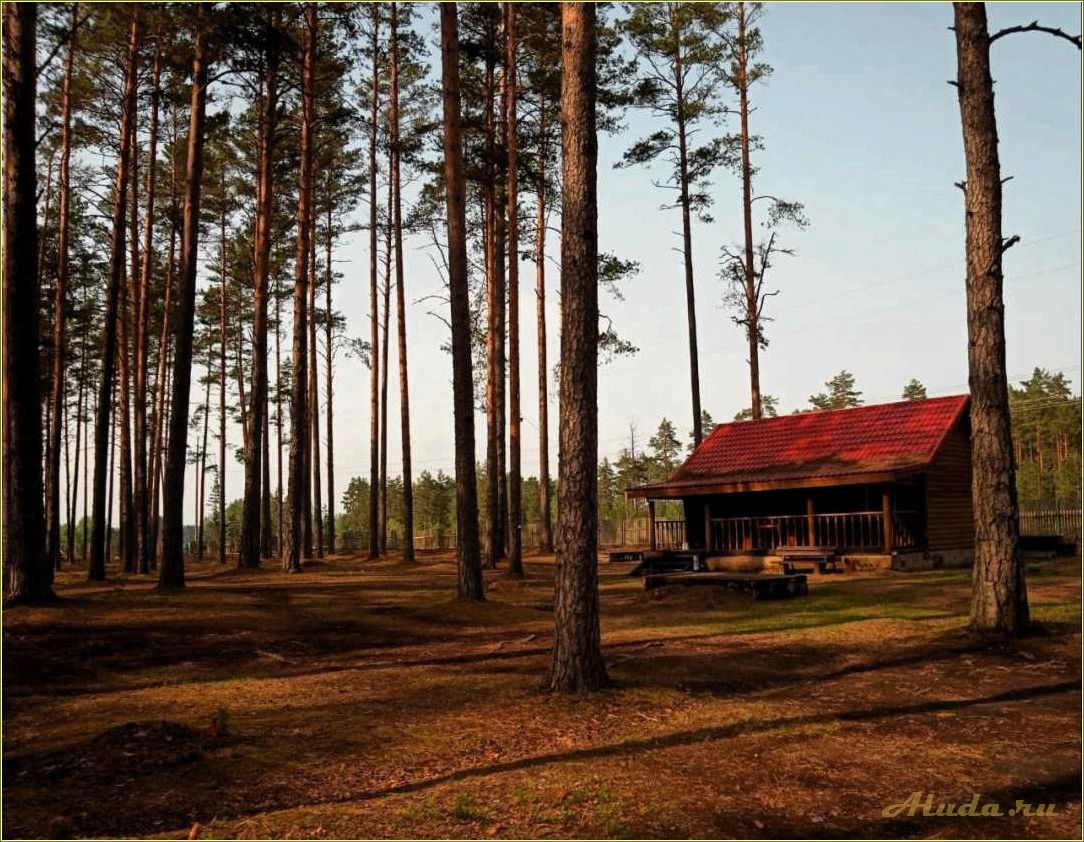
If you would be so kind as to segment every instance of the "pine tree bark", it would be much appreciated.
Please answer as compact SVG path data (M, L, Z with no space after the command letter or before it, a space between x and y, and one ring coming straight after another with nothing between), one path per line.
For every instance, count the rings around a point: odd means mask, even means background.
M262 450L261 466L262 470L261 497L261 554L263 559L270 559L272 555L273 536L272 531L272 515L270 469L270 412L269 401L265 398L263 417Z
M5 595L8 604L46 601L54 598L52 586L54 566L46 555L42 470L42 436L41 405L38 390L38 311L40 284L36 263L37 237L35 138L37 8L32 3L4 4L3 11L4 147L4 209L3 290L3 332L4 336L3 397L5 416L3 437L4 477L3 488Z
M136 562L138 573L149 573L154 546L150 540L149 473L147 443L147 412L150 294L153 263L155 200L157 165L157 141L161 92L160 87L162 51L159 31L151 77L151 103L148 130L148 145L143 249L139 285L139 307L136 328L136 349L134 399L134 500L135 518Z
M508 298L509 372L509 468L508 474L509 572L514 577L523 577L522 544L521 416L519 314L518 126L518 117L516 8L512 2L504 2L505 34L505 72L506 106L505 122L507 161L507 185L506 189L508 260L507 274Z
M276 277L274 298L275 304L275 358L276 374L275 387L277 455L276 461L277 481L277 499L276 552L280 558L284 550L284 536L285 504L283 474L283 417L281 371L281 291L280 280Z
M971 623L979 633L1002 637L1018 635L1030 624L1024 569L1018 547L1018 503L1010 422L1005 343L1002 257L1005 248L1002 232L1002 192L993 86L989 62L990 41L984 3L954 3L958 69L957 86L966 164L965 203L969 379L971 396L972 497L975 527L975 559L972 580Z
M679 38L674 55L676 84L675 95L677 106L676 115L679 162L680 199L682 220L682 238L689 346L690 381L692 404L694 446L699 446L702 438L697 328L695 306L694 274L692 256L691 212L689 186L689 169L685 104L683 59ZM672 22L672 28L676 32L678 28L676 22ZM675 5L671 4L671 14L674 15Z
M80 356L79 379L77 390L75 430L75 456L71 483L72 487L72 498L68 515L67 548L66 557L69 563L74 562L75 542L75 527L77 515L80 467L82 461L83 436L86 368L88 344L84 339Z
M383 298L381 334L384 340L381 348L380 421L380 550L383 555L387 552L388 509L387 490L388 483L387 462L387 426L390 307L392 247L391 206L394 196L393 184L389 176L388 186L387 209L388 216L385 227ZM389 172L391 154L389 148Z
M536 195L535 248L537 360L539 429L539 475L540 553L553 553L553 532L551 506L549 457L549 377L547 355L547 329L545 292L546 286L545 246L547 209L546 204L546 116L544 96L540 101L539 123L538 182Z
M494 110L495 84L495 59L493 46L496 41L495 24L490 16L486 23L488 47L486 54L483 92L484 112L483 204L487 326L486 337L486 495L487 517L486 568L495 569L501 556L503 527L501 519L500 425L499 406L501 382L498 358L503 345L503 336L499 329L500 310L503 297L498 278L497 264L496 133L496 120Z
M317 281L316 219L314 207L310 207L311 216L309 274L309 343L310 349L309 394L309 410L311 429L311 480L313 492L313 506L315 557L321 560L324 556L324 527L322 509L322 501L320 452L319 388L317 333L317 314L316 303Z
M563 120L562 299L559 483L561 498L558 515L554 610L555 640L547 681L550 690L567 693L599 690L607 681L601 650L598 608L597 537L597 366L598 316L597 256L595 5L567 2L562 3L562 116Z
M760 420L762 416L762 407L759 366L759 307L757 299L752 220L752 169L750 152L748 55L746 25L747 20L745 3L737 3L737 13L738 34L736 56L739 96L741 151L742 196L744 239L744 263L747 333L750 372L751 408L752 420Z
M393 187L392 207L395 253L399 385L400 389L400 415L402 458L403 510L403 533L402 550L404 562L415 561L413 518L413 502L407 338L403 253L403 242L401 200L401 157L400 140L398 8L394 1L391 5L391 46L392 51L391 74L390 141L392 153L391 176ZM329 390L329 437L330 433L330 394Z
M169 250L165 268L163 316L156 365L155 398L152 425L152 437L149 457L150 469L150 510L149 546L151 569L155 569L160 551L160 494L165 432L165 414L171 365L171 318L176 256L178 204L177 191L177 170L174 151L170 153L170 177ZM177 128L175 107L172 111L172 149L176 150Z
M370 241L370 307L371 311L370 362L370 410L371 414L370 447L369 545L368 550L369 559L379 558L379 509L378 505L379 467L379 355L378 307L377 210L376 188L377 176L377 133L379 101L379 42L380 8L379 3L370 6L371 14L371 53L372 69L369 149Z
M128 197L128 211L130 262L121 287L117 340L119 405L117 409L120 425L120 458L119 481L120 500L119 535L120 552L124 573L136 572L136 534L133 477L132 394L133 364L135 360L135 328L138 317L138 281L140 264L138 237L139 190L137 129L133 125Z
M69 273L70 202L71 194L72 108L71 88L76 44L76 32L78 21L78 3L73 3L61 98L61 154L58 189L59 195L57 249L57 271L54 302L54 322L50 404L51 408L47 451L48 461L45 474L46 557L52 568L57 570L60 560L60 448L61 418L64 409L66 389L65 379L66 349L67 290ZM69 520L69 535L73 529Z
M481 601L485 600L479 543L473 408L473 394L465 207L466 191L461 129L458 19L456 2L441 2L440 7L442 79L444 168L448 247L448 266L452 344L454 420L455 439L458 594L460 598Z
M211 380L211 367L208 363L205 390L205 399L203 405L203 426L202 443L200 449L198 485L199 490L197 544L197 559L202 562L205 554L205 511L207 463L207 450L209 435Z
M191 98L188 135L180 274L179 278L168 446L163 477L162 561L159 578L159 589L171 589L185 587L183 533L183 513L184 481L194 328L199 229L208 74L205 33L201 29L196 32L193 44Z
M93 581L104 580L106 575L107 545L111 538L106 529L106 488L108 477L110 425L117 359L118 321L122 316L121 299L125 268L126 216L130 160L136 115L137 65L140 37L139 24L134 14L130 25L120 126L110 250L110 273L105 304L101 379L98 392L95 432L95 454L93 486L91 556L87 578Z
M226 523L225 519L226 495L225 475L227 444L227 409L226 405L228 322L227 224L225 166L222 166L219 192L223 202L219 224L220 242L220 300L219 323L219 437L218 482L219 486L218 515L218 560L220 565L226 565Z
M291 430L289 458L287 545L282 560L284 573L300 572L302 548L302 506L308 480L306 460L307 440L307 394L309 386L307 366L309 257L310 252L313 157L312 144L315 86L315 54L318 22L316 3L306 3L305 47L303 61L301 87L302 113L300 137L299 184L297 219L298 228L295 267L295 284L293 300L293 321L294 329L292 351L293 375L291 386Z
M333 410L333 329L332 288L333 280L332 257L333 230L332 225L332 205L329 198L327 210L327 222L325 246L325 368L327 411L327 488L328 492L327 509L327 551L329 555L336 553L334 461Z
M265 72L258 144L257 214L254 243L254 305L251 406L243 415L245 480L244 485L241 531L238 550L238 567L258 568L262 555L262 497L263 419L268 393L267 360L267 301L273 216L275 207L273 165L275 136L277 127L279 91L279 54L277 45L269 43L264 54ZM245 397L238 356L240 403L245 407ZM279 15L276 10L267 23L268 28L278 27Z

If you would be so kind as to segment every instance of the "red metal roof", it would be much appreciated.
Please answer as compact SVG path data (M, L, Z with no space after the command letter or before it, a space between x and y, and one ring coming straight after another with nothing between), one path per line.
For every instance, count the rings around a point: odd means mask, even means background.
M931 462L945 437L966 410L969 396L963 395L789 415L770 419L722 424L711 433L667 482L659 485L699 482L728 483L809 479L862 473L919 469Z

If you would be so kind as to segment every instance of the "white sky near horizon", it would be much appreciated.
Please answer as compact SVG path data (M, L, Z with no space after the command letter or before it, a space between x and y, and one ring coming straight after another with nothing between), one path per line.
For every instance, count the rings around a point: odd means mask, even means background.
M781 292L769 302L768 349L761 354L762 389L779 398L781 414L802 406L840 368L852 371L867 403L897 400L906 381L917 376L934 396L967 391L962 194L953 184L965 175L955 88L955 51L951 4L768 3L761 26L773 75L754 92L752 130L765 138L755 190L802 201L811 223L808 230L783 234L796 255L779 258L766 283ZM1004 233L1022 237L1004 261L1009 376L1022 380L1036 365L1065 372L1079 393L1081 353L1081 54L1065 41L1030 32L999 40L993 47L1002 170L1005 176ZM600 135L598 178L600 248L641 263L640 274L623 285L625 301L599 300L620 334L641 350L599 368L599 454L613 457L628 442L631 423L643 447L663 416L673 419L683 440L691 425L684 284L681 264L678 211L658 208L670 198L654 186L664 167L613 169L626 147L656 126L644 113L628 112L620 135ZM722 171L713 179L714 223L693 225L702 403L718 422L749 405L746 341L721 304L719 249L741 237L740 182ZM419 238L405 242L414 474L454 470L450 356L441 350L447 327L430 313L441 283ZM359 361L338 353L335 372L335 452L337 497L353 476L369 476L369 372ZM534 266L520 266L524 477L537 474L538 456ZM346 277L333 291L351 336L369 336L368 239L364 231L342 245L335 257ZM1074 34L1082 31L1079 3L988 3L991 29L1036 19ZM388 474L400 473L399 405L393 318L388 417ZM558 361L558 267L548 265L549 360ZM556 478L557 394L550 377L550 468ZM240 497L244 468L232 459L226 471L227 499ZM184 522L193 522L195 483L189 466ZM484 415L476 414L477 458L484 459ZM431 11L423 10L421 27L432 42ZM230 449L240 440L240 429L230 425ZM550 253L559 254L558 237L550 236Z

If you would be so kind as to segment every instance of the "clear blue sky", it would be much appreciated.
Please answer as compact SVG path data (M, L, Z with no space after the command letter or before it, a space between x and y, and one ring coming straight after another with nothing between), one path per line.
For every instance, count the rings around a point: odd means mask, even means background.
M933 395L967 391L962 194L952 185L963 178L964 166L954 79L955 56L950 3L836 4L769 4L761 26L774 75L755 92L753 130L765 138L756 190L803 201L812 225L786 237L797 255L779 260L769 285L781 290L771 306L770 347L761 356L763 389L779 398L782 413L803 405L827 378L844 367L853 371L868 403L897 399L905 381L917 376ZM1005 233L1023 238L1005 257L1009 375L1022 379L1036 365L1062 370L1079 385L1081 354L1081 55L1071 44L1037 33L1001 39L993 48L1003 175L1014 177L1005 188ZM662 172L612 169L629 142L653 126L644 116L630 112L625 133L600 138L599 183L600 247L641 263L642 273L626 285L624 302L602 301L603 309L640 352L599 369L599 453L613 455L627 442L630 421L637 425L642 445L664 415L675 421L682 436L691 427L685 309L677 212L658 209L664 197L650 182ZM717 255L722 245L740 238L740 187L734 176L720 173L713 187L715 223L693 228L703 405L718 420L728 420L749 401L745 340L722 307ZM452 472L454 464L450 357L438 349L447 333L426 302L408 306L414 469ZM368 474L368 372L358 361L338 356L335 422L337 485L340 495L350 476ZM538 465L533 266L524 263L522 303L524 475L536 473ZM341 250L345 280L335 291L352 335L368 335L367 241L362 236ZM1036 19L1076 34L1081 31L1080 4L989 4L992 29ZM438 291L440 282L419 242L407 242L406 279L410 301ZM392 347L389 415L389 473L400 472L395 352ZM550 360L557 359L556 266L550 266ZM556 386L551 382L551 463L556 476ZM227 471L228 498L239 497L243 477L239 464ZM480 457L484 456L484 417L476 417Z

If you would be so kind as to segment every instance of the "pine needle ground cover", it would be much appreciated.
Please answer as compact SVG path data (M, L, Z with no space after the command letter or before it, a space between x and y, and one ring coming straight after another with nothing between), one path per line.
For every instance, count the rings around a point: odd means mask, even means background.
M1041 630L1011 648L987 646L966 632L970 586L966 570L814 577L808 599L763 604L708 588L644 590L625 565L601 565L603 648L614 686L594 696L559 698L541 692L551 642L552 557L528 557L524 584L488 571L486 604L456 602L454 564L447 554L424 554L416 564L338 556L293 576L196 564L186 592L161 597L145 575L87 584L77 572L59 574L60 606L4 612L3 832L6 837L126 836L291 837L878 837L902 835L960 837L1074 837L1080 835L1080 559L1063 559L1029 564L1029 599ZM939 802L981 802L1055 804L1054 814L973 818L881 813L919 791Z

